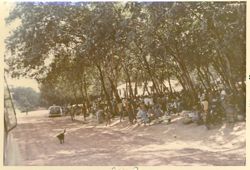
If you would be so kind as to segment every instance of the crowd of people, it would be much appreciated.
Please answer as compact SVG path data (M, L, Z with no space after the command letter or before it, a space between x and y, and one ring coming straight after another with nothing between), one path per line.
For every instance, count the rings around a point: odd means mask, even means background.
M191 110L197 113L198 117L197 121L199 124L203 124L207 125L212 124L219 123L225 120L232 122L236 121L239 114L244 121L246 115L245 108L245 100L246 96L245 91L243 85L237 85L237 92L231 92L227 89L199 90L197 97L194 97L189 95L183 91L159 95L152 94L152 95L141 96L137 96L121 98L121 100L111 99L111 107L104 99L100 98L92 101L92 105L89 112L95 115L98 123L106 122L106 126L107 125L111 124L111 119L115 117L119 116L121 123L127 116L131 125L136 123L141 124L148 124L154 120L158 119L164 116L168 118L171 122L171 115L180 113L184 110ZM73 113L76 109L72 111ZM79 106L76 107L80 108Z

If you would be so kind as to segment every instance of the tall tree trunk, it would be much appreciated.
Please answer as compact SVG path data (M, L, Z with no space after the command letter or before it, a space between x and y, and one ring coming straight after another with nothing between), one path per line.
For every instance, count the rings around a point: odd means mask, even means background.
M224 85L224 86L229 88L230 90L231 88L230 84L224 72L224 70L222 70L220 64L219 66L219 62L218 64L215 60L213 63L213 65L215 69L219 74L221 78L222 82Z
M146 56L143 56L143 59L146 66L146 69L148 73L153 84L153 86L157 94L160 94L159 88L158 84L154 78L153 73L152 73L148 62L147 61Z
M74 83L74 81L72 85L74 100L75 98L75 103L76 105L78 101L77 100L76 92L77 94L76 89Z
M216 81L212 73L210 72L209 67L210 66L206 66L206 68L209 78L210 76L210 81L211 79L214 84L213 87L214 91L215 90L215 86L218 90L218 86Z
M135 83L134 90L134 96L136 96L138 91L137 87L138 85L138 81L137 76L138 78L138 73L136 73Z
M84 117L84 121L85 120L87 111L86 106L85 102L86 104L86 97L84 95L83 88L83 84L81 80L80 85L80 91L82 98L82 100L83 108L81 109L83 117Z
M120 103L121 101L121 100L118 93L117 88L114 84L111 78L109 77L108 77L111 87L112 91L115 96L117 102Z
M202 73L199 68L200 67L196 67L197 72L198 74L198 78L199 76L200 81L202 84L205 90L206 89L207 91L207 88L203 80L204 78Z
M148 94L149 95L151 95L151 93L148 89L148 83L147 78L145 82L144 82L143 95L144 95L146 91Z
M126 77L126 81L128 84L128 88L125 89L128 89L128 96L126 97L130 97L128 98L135 96L133 94L133 90L131 82L131 77L129 73L129 71L125 65L121 65L123 66L123 69L125 73L127 78ZM126 86L127 88L127 85Z
M127 74L128 81L129 91L129 98L133 97L133 91L131 81L129 74Z
M170 80L170 76L167 76L169 86L171 95L173 94L173 92Z
M184 82L183 81L181 77L181 76L176 75L177 80L178 80L182 87L185 93L187 90L187 89Z
M88 112L89 112L90 104L88 93L87 88L87 84L85 75L84 73L83 86L85 96L86 106Z
M203 73L204 76L210 90L214 90L214 88L212 84L211 83L210 77L208 71L210 71L205 68L207 67L202 67Z
M108 105L110 109L112 115L114 115L113 111L112 106L110 99L109 93L108 93L105 85L103 73L101 69L101 66L97 64L96 65L97 69L98 69L101 82L102 86L106 99Z
M153 86L155 89L157 94L160 94L158 83L155 81L153 74L150 68L149 63L148 63L145 55L143 55L143 49L139 46L137 45L139 44L136 44L138 48L143 56L142 58L144 63L146 67L146 71L147 71L153 84ZM138 57L140 57L139 55Z

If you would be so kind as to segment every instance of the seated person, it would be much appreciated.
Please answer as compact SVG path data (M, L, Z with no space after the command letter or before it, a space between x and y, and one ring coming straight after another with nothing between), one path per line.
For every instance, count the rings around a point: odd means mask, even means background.
M153 108L156 116L157 118L163 116L164 114L162 110L161 109L160 105L158 104L154 105L154 108Z
M96 115L97 121L98 123L102 123L104 118L104 110L101 108L97 110Z
M148 110L147 114L150 120L156 119L157 117L157 116L154 109L150 106Z
M145 104L141 103L143 104L140 104L139 110L137 114L137 120L141 120L139 121L145 124L148 123L149 123L149 119L147 113L146 107Z
M162 116L163 116L163 112L161 111L160 107L159 107L155 105L155 106L149 108L148 111L148 115L151 121L152 120L157 119Z

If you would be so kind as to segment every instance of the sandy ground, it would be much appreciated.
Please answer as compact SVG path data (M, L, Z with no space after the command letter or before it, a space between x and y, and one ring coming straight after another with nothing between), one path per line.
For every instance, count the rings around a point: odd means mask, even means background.
M113 119L110 128L103 125L98 125L88 117L86 124L81 121L72 122L70 117L62 117L48 118L48 111L37 111L29 113L29 115L22 114L18 116L18 126L12 132L19 149L19 154L18 162L11 164L20 165L58 165L105 166L145 166L149 165L153 166L164 165L233 165L245 165L246 149L245 126L245 122L239 122L232 125L225 124L209 131L203 126L197 126L196 124L184 125L180 117L175 118L172 124L161 123L149 126L129 126L126 120L120 124L118 119ZM65 128L67 128L65 143L61 145L55 136ZM83 118L78 116L78 120Z

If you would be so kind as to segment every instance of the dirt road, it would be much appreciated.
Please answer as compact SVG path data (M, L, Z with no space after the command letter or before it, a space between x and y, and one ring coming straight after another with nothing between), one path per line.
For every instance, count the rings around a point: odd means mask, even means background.
M164 123L150 126L142 126L138 127L132 126L127 126L127 122L119 123L119 120L113 120L110 128L103 125L96 126L95 122L91 122L87 119L88 123L84 124L79 121L72 122L70 117L63 117L49 118L46 111L30 112L27 116L24 114L18 117L18 126L13 132L13 136L18 145L21 157L18 165L60 165L103 166L118 166L175 165L244 165L246 152L245 149L245 122L240 122L233 125L224 125L220 128L207 131L204 126L198 126L194 124L184 125L178 117L173 123L168 125ZM65 143L61 145L55 136L64 129L62 128L67 128Z

